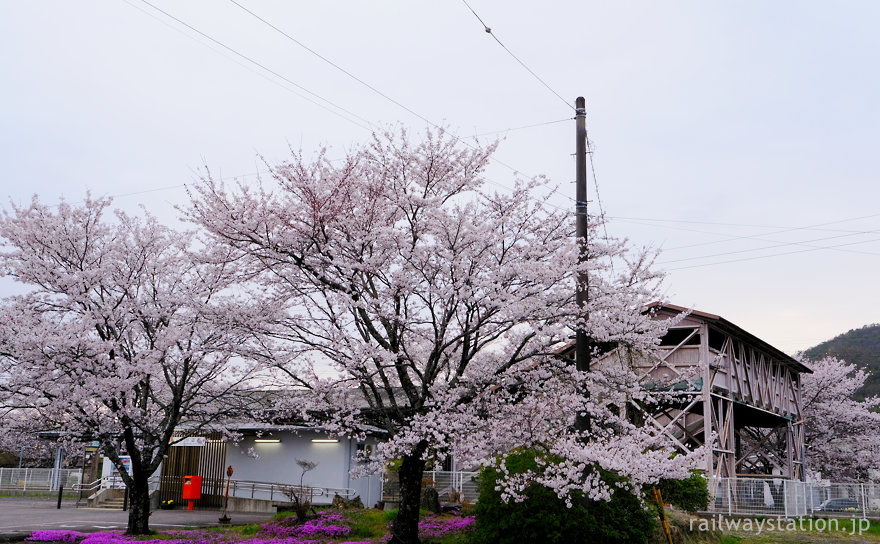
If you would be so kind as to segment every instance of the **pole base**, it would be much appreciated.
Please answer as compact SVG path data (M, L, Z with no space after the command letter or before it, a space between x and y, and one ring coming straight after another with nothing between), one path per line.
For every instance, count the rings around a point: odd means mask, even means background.
M231 522L231 518L228 518L230 517L224 515L223 517L218 518L219 523L224 524L228 524Z

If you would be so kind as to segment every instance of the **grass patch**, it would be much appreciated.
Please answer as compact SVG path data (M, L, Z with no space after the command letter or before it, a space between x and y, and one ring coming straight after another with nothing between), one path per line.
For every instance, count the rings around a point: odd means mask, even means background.
M372 509L370 510L357 510L347 511L346 515L351 532L349 537L354 538L381 538L388 532L388 524L396 518L397 514L397 510L383 511Z
M868 534L873 535L880 536L880 521L871 520L871 524L869 528L862 534Z
M251 524L221 526L211 527L206 530L226 534L233 534L243 536L252 536L258 533L260 529L260 524L256 523L249 523Z
M58 492L29 492L5 491L0 494L0 498L58 498ZM79 493L71 491L65 491L61 494L63 498L76 498Z
M759 532L755 523L750 530L726 528L721 540L722 544L732 543L747 544L815 544L865 542L875 542L880 543L880 522L876 521L867 522L858 518L797 518L791 526L787 520L784 525L778 525L772 530L765 526L765 530ZM776 521L775 517L766 521ZM757 518L752 518L753 522L757 522ZM869 523L866 528L865 523Z

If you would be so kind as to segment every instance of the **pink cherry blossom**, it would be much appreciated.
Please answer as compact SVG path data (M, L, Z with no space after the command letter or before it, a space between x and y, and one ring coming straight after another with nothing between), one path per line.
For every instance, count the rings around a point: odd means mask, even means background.
M81 205L46 206L35 197L29 207L14 206L0 218L0 272L22 284L25 293L5 298L0 306L0 405L9 410L0 417L0 427L6 433L49 430L61 432L61 444L99 440L103 454L114 462L130 492L129 532L140 534L148 531L149 500L146 482L165 457L175 432L182 427L191 433L219 428L230 413L238 410L236 393L253 372L251 358L234 357L246 352L263 313L243 286L233 288L240 276L227 250L198 246L192 233L174 232L147 214L143 219L118 212L108 217L109 199L87 199ZM126 472L121 457L130 456L131 473Z
M391 541L416 543L419 493L426 462L439 463L452 454L458 464L494 463L513 447L537 446L566 460L539 475L524 475L505 482L505 495L516 501L527 477L538 479L564 496L575 489L605 500L613 493L586 470L595 465L620 472L634 484L685 474L694 461L690 455L673 457L666 443L616 416L606 405L612 400L642 394L631 371L613 375L578 373L555 355L581 325L594 341L632 352L653 350L668 324L642 312L643 304L657 299L660 276L651 270L653 254L631 250L625 242L606 236L600 218L591 218L587 261L579 264L572 212L552 208L545 200L554 190L545 179L517 180L513 192L492 191L483 175L495 146L470 147L439 130L414 143L404 131L375 135L370 144L353 149L343 162L330 162L322 153L311 161L296 153L290 161L270 167L271 176L255 187L241 183L228 187L207 173L195 189L188 218L208 232L207 244L226 246L251 282L261 286L263 298L279 309L265 342L279 384L303 389L276 408L323 426L333 434L361 437L371 429L387 438L358 469L380 471L389 461L400 460L401 502ZM575 278L582 269L589 273L589 304L581 310L575 302ZM571 431L575 412L591 413L593 431L585 436ZM589 401L582 393L594 389Z

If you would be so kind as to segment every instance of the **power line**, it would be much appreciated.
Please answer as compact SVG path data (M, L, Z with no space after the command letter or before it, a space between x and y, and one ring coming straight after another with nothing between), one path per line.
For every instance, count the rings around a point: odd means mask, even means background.
M504 44L480 16L466 0L461 0L476 18L484 28L485 32L489 34L500 46L530 74L554 95L568 107L576 111L575 107L527 65ZM588 129L584 126L587 155L589 157L590 169L593 176L593 182L600 213L599 217L604 217L605 213L598 187L598 182L593 155L592 143L589 138ZM601 221L605 242L609 239L606 221Z
M831 246L823 246L774 254L736 259L686 266L678 267L667 269L667 271L671 271L704 267L741 262L749 261L782 256L828 249L836 249L847 246L880 241L880 238ZM865 252L866 254L875 255L880 255L880 253L873 253Z
M327 63L380 96L415 116L435 129L450 133L456 141L460 141L464 145L473 149L475 148L463 138L455 134L434 122L427 117L406 106L328 58L324 56L283 30L244 6L236 0L229 0L235 5L281 35L318 58ZM515 173L522 173L523 171L494 157L490 157L491 161L504 167ZM552 121L545 124L555 123L560 121Z
M556 91L509 49L498 37L466 0L461 0L465 5L477 19L484 28L485 32L489 34L498 44L528 72L568 107L577 110L563 97ZM605 214L598 187L598 182L593 155L592 143L589 138L588 130L585 125L585 137L591 172L593 176L593 182L596 195L596 200L600 209L600 217L604 217ZM608 235L606 221L601 222L606 242L608 241Z
M815 224L809 226L793 227L774 225L733 223L689 220L683 220L663 218L651 218L637 217L615 216L610 217L611 219L622 220L647 221L658 222L683 223L710 225L744 227L764 228L798 230L801 229L808 230L820 226L854 221L864 219L868 219L880 216L880 213L848 218Z
M470 5L466 0L461 0L472 13L484 28L485 32L489 34L503 49L548 90L552 93L568 107L574 110L575 108L563 97L557 92L536 73L530 68L505 45L501 41L488 25L483 20Z
M427 118L391 97L375 87L316 51L278 27L241 4L235 0L228 0L233 4L274 30L294 43L335 68L375 93L432 126L436 126Z
M719 253L701 256L676 259L658 262L658 265L712 258L722 256L739 254L790 246L794 245L801 246L805 246L816 249L836 248L833 246L813 246L809 243L869 234L877 234L880 230L873 230L855 233L842 234L802 241L790 242L779 242L768 240L759 240L774 243L774 245ZM851 252L876 255L878 253L870 252L856 251ZM856 242L860 244L866 242Z
M140 0L145 4L182 25L239 57L259 67L267 72L312 96L349 115L366 123L366 126L354 121L316 101L298 94L302 98L346 120L367 130L372 131L373 123L368 120L345 108L340 106L318 94L293 81L263 64L223 43L168 12L151 3L147 0Z
M657 225L642 222L645 221L671 223L700 224L743 227L752 228L768 228L776 230L754 235L733 235L689 228L660 225L662 228L724 237L724 239L672 247L662 249L666 252L704 246L739 240L753 240L777 243L777 241L762 239L762 236L779 234L796 231L807 231L834 232L860 234L872 231L816 228L823 226L848 222L880 216L880 214L872 214L872 215L841 219L811 225L794 227L729 223L683 220L640 218L615 217L611 219L626 221L637 224L656 227Z
M585 136L586 140L587 156L589 160L591 172L593 176L594 187L596 194L596 200L599 206L600 212L600 216L604 217L605 213L598 187L598 182L593 157L594 155L587 127L585 125ZM606 243L608 240L607 224L603 220L602 225Z
M867 231L848 231L844 234L802 241L790 242L781 242L763 239L753 236L734 237L731 239L748 239L772 243L776 245L712 254L657 262L658 266L674 263L705 259L722 256L739 254L790 246L807 246L808 249L711 263L673 268L667 270L678 270L744 261L753 260L826 249L868 255L880 255L880 253L847 249L843 249L844 247L877 241L877 239L867 240L829 246L813 246L808 243L859 235L874 234L880 231L875 230ZM132 192L107 195L111 198L120 198L186 187L186 183ZM231 179L246 177L257 176L261 174L271 173L271 171L262 170L255 172L226 176ZM819 225L840 223L874 216L879 214L874 215L826 222ZM506 190L511 190L508 186L488 178L484 178L486 182ZM542 204L561 211L570 212L565 208L555 205L546 200L542 200ZM667 222L700 223L710 223L696 221L655 219L651 221ZM807 229L812 227L795 227L782 232ZM677 229L704 233L708 232L689 229Z
M138 195L162 191L169 190L177 189L181 188L186 187L186 184L178 184L176 185L156 188L126 193L117 194L113 195L109 195L110 198L118 198Z
M131 7L143 13L161 24L185 37L198 43L208 48L241 67L275 85L307 101L312 101L308 98L281 82L260 71L210 44L199 40L194 36L173 25L164 19L129 0L121 0Z
M722 236L722 239L705 242L690 244L668 248L663 246L661 250L665 253L678 250L719 244L727 242L742 240L750 240L771 243L783 243L776 240L769 240L761 237L763 236L787 232L787 230L765 233L758 235L742 235L738 236L696 229L681 227L677 227L666 225L659 225L663 228L678 231L690 232L715 236ZM848 231L833 229L809 229L814 230L834 232L843 232L855 234L860 234L868 231ZM655 224L631 220L627 221L632 224L640 225L657 228Z
M575 110L577 109L563 97L507 47L466 0L461 0L476 18L484 28L485 32L489 34L501 47L538 81L568 107ZM598 187L598 183L593 156L592 144L589 138L588 132L585 127L585 137L590 166L593 177L593 182L596 193L596 200L600 209L600 217L604 216L604 207L602 203ZM608 236L606 223L603 220L602 224L605 240L608 241Z
M263 64L223 43L168 12L154 5L147 0L140 0L145 4L226 50L286 82L340 110L359 119L371 126L364 126L313 100L289 89L291 92L367 130L372 130L374 124L370 121L309 90ZM247 8L235 0L229 0L235 5L291 41L389 101L425 122L436 129L450 133L456 141L460 141L464 146L474 147L462 138L394 99L311 48ZM503 47L531 73L567 105L571 107L566 101L514 55L493 35L496 40ZM523 173L521 170L495 157L490 157L491 161L504 167L515 173ZM571 119L558 120L518 127L509 130L519 130L563 122ZM488 178L483 179L508 191L514 190L510 187L494 181ZM544 201L540 201L545 205L568 212L568 210ZM591 166L598 197L598 187L596 183L595 169L591 158ZM604 215L600 201L600 212ZM608 238L607 229L604 237Z
M560 119L555 121L551 121L509 128L502 130L493 131L476 134L468 138L477 138L479 137L505 133L527 129L535 128L565 122L569 122L575 118L568 117L570 118Z

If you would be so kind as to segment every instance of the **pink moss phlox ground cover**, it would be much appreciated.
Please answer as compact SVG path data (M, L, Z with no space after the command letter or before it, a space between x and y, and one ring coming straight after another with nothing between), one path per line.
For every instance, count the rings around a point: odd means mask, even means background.
M460 517L441 519L428 517L418 523L420 538L438 538L450 534L455 534L465 532L473 529L475 522L475 516L468 516L464 517Z
M268 538L269 539L256 537L245 539L241 539L218 533L212 533L205 531L173 531L165 534L171 534L182 538L137 540L119 533L105 532L87 534L74 531L46 530L33 532L26 540L30 541L51 542L79 542L79 544L214 544L222 543L249 544L321 544L321 542L313 540L306 540L294 537Z
M65 530L40 530L32 532L31 536L25 539L29 541L44 541L67 542L75 542L86 536L86 534L77 531Z
M79 544L120 544L127 543L130 539L122 534L113 532L100 532L88 534ZM169 544L174 544L170 541L163 541Z
M204 530L205 529L193 529L189 530L175 530L163 531L163 534L172 536L191 541L196 540L214 542L224 542L228 540L228 536L221 532Z
M287 525L284 520L280 522L274 521L265 523L260 526L260 533L271 535L278 537L326 537L337 538L347 536L352 529L342 524L344 520L342 515L338 513L326 512L322 512L317 519L310 520L301 525Z
M299 525L288 525L292 520L273 521L262 524L258 536L243 538L227 534L202 530L176 530L165 533L166 538L139 540L116 532L82 533L77 531L63 530L49 530L35 531L25 540L40 542L64 542L80 544L274 544L321 544L329 539L343 538L351 532L342 514L333 512L322 512L318 518ZM465 532L473 529L475 517L464 517L442 518L428 517L419 523L419 535L423 538L437 538L447 535ZM370 540L340 542L340 544L371 544ZM390 533L384 538L384 542L390 540Z
M235 544L323 544L319 541L311 540L305 540L294 537L288 537L267 539L256 537L248 539L236 541Z

